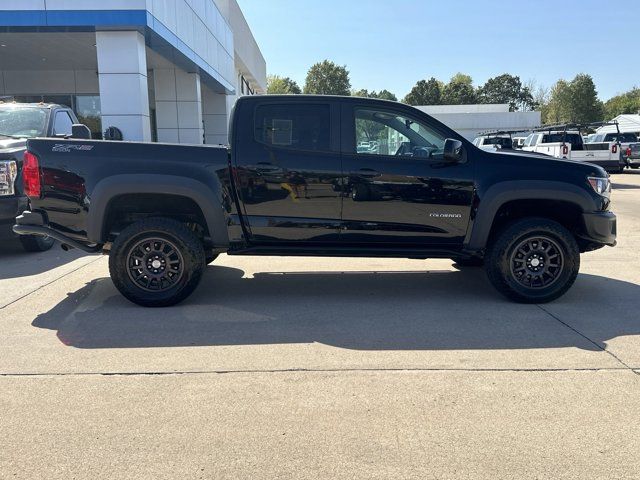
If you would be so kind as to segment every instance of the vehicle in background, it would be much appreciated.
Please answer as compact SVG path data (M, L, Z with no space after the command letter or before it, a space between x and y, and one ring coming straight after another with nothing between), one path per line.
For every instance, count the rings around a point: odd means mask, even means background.
M482 135L474 139L473 144L477 147L484 150L491 151L499 149L506 149L510 150L513 149L513 143L512 139L510 135L506 134L496 133L498 134L492 134Z
M588 143L599 143L603 142L610 143L614 142L619 144L622 158L625 164L629 165L627 159L630 152L630 146L635 143L638 143L638 138L636 134L631 132L610 132L608 133L593 134Z
M70 108L52 104L34 104L0 103L0 238L7 239L15 236L11 228L15 222L15 217L28 209L28 201L22 190L22 175L23 157L28 139L37 137L82 138L90 138L91 134L88 128L79 124L74 112ZM38 236L19 236L21 242L26 251L44 251L50 249L54 242L53 238Z
M626 164L623 160L619 142L584 143L581 129L605 125L604 123L586 125L572 124L555 125L536 129L526 140L522 150L530 152L540 153L558 158L576 161L592 163L602 167L610 173L622 173Z
M611 183L606 172L598 166L508 150L483 151L434 118L408 105L375 99L329 96L241 96L234 109L229 148L82 140L30 139L25 157L24 179L32 209L16 219L15 233L53 236L65 245L93 252L109 252L109 268L115 287L128 299L143 306L168 306L181 302L196 289L207 264L223 253L234 255L450 258L461 266L483 263L489 280L501 293L518 302L543 303L558 298L570 288L578 275L581 253L616 244L616 218L610 209ZM379 143L376 151L358 152L372 137ZM244 185L263 185L248 192Z
M505 150L520 150L524 144L527 137L526 133L520 129L503 129L484 132L474 139L473 144L479 148L488 151Z
M627 164L630 168L635 169L640 168L640 143L635 143L630 145L627 149L626 154L627 160Z
M523 147L527 136L513 136L512 138L513 144L513 148L516 149L521 150Z

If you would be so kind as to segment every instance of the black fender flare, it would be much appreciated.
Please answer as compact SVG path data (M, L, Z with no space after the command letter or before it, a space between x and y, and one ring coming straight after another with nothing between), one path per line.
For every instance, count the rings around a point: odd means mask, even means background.
M596 207L594 200L585 190L574 184L565 182L524 180L520 181L507 181L494 184L480 197L480 202L472 226L468 231L464 246L465 250L476 252L483 251L486 247L495 217L500 208L508 202L516 200L556 200L569 202L575 204L584 212L593 211Z
M105 221L110 202L116 197L127 194L161 194L181 196L193 200L200 208L204 216L210 236L215 246L221 248L228 247L229 243L226 214L223 207L222 191L218 182L212 186L191 178L173 175L151 174L122 174L108 177L100 181L94 188L91 193L87 222L87 237L91 242L100 243L106 243Z

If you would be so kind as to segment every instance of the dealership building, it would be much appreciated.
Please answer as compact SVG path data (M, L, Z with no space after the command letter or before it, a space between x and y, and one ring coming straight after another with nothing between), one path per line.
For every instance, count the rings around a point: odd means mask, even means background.
M122 132L124 140L170 142L196 144L227 143L229 114L236 98L241 95L264 93L266 89L266 63L236 0L0 0L0 97L4 101L60 103L72 107L82 122L88 125L97 138L107 127L115 127Z

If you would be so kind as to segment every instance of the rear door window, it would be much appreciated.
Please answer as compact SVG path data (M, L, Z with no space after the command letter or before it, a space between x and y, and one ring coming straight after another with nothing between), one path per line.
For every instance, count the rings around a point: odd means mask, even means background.
M268 104L259 106L256 110L254 127L255 133L255 140L260 143L275 147L295 150L312 151L330 151L330 105L322 105Z

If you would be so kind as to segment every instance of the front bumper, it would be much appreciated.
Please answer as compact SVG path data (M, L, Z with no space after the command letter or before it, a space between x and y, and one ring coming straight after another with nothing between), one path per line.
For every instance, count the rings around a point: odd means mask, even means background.
M94 253L102 251L103 245L87 245L79 242L58 231L51 228L48 224L44 215L38 212L25 211L15 219L15 224L12 230L19 235L30 235L47 236L55 239L61 242L65 246L75 248L90 253Z
M585 228L585 238L592 242L604 245L612 246L616 246L617 224L616 214L607 211L606 212L584 213L583 217Z

